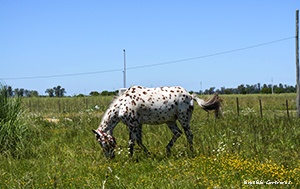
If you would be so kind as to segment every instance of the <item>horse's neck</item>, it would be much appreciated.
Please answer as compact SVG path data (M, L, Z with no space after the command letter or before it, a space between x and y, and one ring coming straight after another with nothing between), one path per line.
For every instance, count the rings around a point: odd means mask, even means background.
M104 114L102 118L101 122L98 129L100 129L102 131L111 135L113 134L113 131L116 125L118 124L119 120L119 107L117 106L110 106Z

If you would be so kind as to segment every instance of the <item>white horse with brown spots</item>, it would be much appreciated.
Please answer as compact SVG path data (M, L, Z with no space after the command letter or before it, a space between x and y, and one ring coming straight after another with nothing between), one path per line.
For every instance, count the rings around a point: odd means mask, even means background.
M211 100L205 101L197 97L195 94L191 95L186 90L181 87L170 87L148 88L137 86L132 86L121 95L114 99L105 113L99 126L94 132L97 140L100 144L106 157L109 158L114 158L114 150L116 146L116 142L113 136L113 130L120 120L129 127L129 148L130 154L132 157L135 140L138 144L147 153L149 153L147 149L142 142L142 124L157 124L166 123L174 135L166 148L168 156L169 156L171 148L177 139L182 133L175 122L178 120L182 127L189 143L190 150L193 151L193 135L190 129L190 122L193 110L193 99L198 103L200 107L207 111L210 110L215 110L216 118L221 112L220 99L216 93Z

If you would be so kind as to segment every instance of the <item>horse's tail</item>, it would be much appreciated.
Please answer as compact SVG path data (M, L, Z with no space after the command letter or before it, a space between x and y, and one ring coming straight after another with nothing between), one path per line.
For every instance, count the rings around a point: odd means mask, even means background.
M195 94L192 95L194 100L196 101L201 108L208 112L208 111L213 110L215 111L215 117L217 118L222 115L222 111L221 106L222 99L218 96L218 93L215 93L212 98L206 101L202 99L201 99Z

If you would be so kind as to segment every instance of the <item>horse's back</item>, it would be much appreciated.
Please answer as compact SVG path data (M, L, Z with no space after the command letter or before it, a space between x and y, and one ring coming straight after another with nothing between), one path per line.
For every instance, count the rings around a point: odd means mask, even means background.
M164 123L177 120L178 113L184 113L192 104L192 98L190 94L183 88L179 86L173 87L165 87L149 88L138 86L131 86L123 95L123 101L124 103L121 109L122 115L129 116L138 119L141 124L144 123L151 124Z

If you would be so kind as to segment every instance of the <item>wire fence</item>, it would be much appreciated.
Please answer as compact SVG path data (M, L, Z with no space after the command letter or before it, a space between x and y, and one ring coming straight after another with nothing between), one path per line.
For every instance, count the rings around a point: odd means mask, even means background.
M290 94L268 94L260 95L256 94L250 95L219 95L223 99L222 106L224 116L230 115L233 116L255 116L259 118L274 116L291 117L296 117L296 93ZM55 98L57 97L49 98L50 97L44 98L41 97L37 98L23 98L23 107L28 111L32 113L40 114L61 113L76 113L84 111L96 111L100 113L104 113L108 107L114 97L112 96L100 96L96 97L71 97ZM209 98L209 95L201 95L200 98L207 99Z

